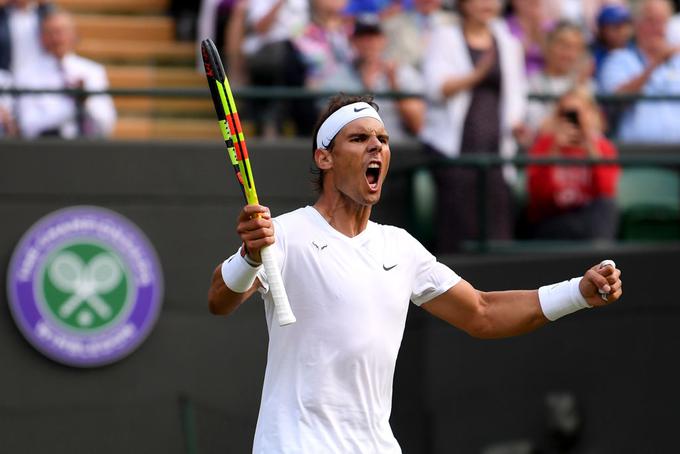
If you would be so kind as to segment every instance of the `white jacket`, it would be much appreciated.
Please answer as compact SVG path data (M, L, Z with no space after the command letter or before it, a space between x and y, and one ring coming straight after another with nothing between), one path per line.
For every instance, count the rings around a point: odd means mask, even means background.
M423 130L421 134L421 140L448 157L457 157L460 153L464 122L471 102L472 94L470 90L461 91L447 98L443 97L442 86L449 77L461 77L472 72L473 66L460 23L450 26L442 26L435 30L425 54L423 66L425 85L425 92L429 102ZM491 27L497 46L501 69L501 122L500 155L504 157L513 157L516 152L516 144L512 136L512 128L520 124L524 119L527 103L527 84L524 68L524 56L521 43L509 33L505 24L500 21L493 21ZM512 170L505 170L506 178L512 178Z
M15 84L18 88L55 89L64 88L74 81L82 81L84 90L94 91L107 90L109 85L105 67L98 63L74 54L67 54L60 63L54 56L44 54L43 58L32 65L31 70L27 70L15 76ZM76 105L72 97L55 94L22 95L17 102L18 121L23 137L34 138L46 130L58 129L62 138L75 138L78 134L78 126L76 122ZM88 129L84 134L91 137L106 137L111 135L114 129L117 115L111 96L107 95L88 96L84 104L84 114Z

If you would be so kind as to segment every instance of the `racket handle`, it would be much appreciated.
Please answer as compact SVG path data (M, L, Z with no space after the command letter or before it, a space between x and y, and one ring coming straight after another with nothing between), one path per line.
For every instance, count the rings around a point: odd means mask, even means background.
M282 277L278 266L273 255L273 251L268 246L260 250L262 262L268 278L270 291L273 298L276 318L280 326L284 326L294 323L296 319L291 309L283 283Z

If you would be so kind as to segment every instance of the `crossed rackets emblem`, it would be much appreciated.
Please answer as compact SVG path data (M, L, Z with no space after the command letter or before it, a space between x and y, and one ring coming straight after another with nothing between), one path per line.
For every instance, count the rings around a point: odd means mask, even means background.
M103 319L111 318L112 312L110 306L99 296L109 292L118 286L122 278L122 270L118 263L110 254L101 253L85 264L79 256L71 252L65 251L58 255L49 267L49 275L54 285L63 292L73 294L58 308L58 315L64 319L68 318L83 305L87 305Z

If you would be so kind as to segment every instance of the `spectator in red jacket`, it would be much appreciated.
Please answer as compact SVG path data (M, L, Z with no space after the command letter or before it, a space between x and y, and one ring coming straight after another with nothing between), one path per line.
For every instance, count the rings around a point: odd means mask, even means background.
M529 199L528 218L534 237L548 239L615 239L618 217L615 199L620 169L614 165L531 165L527 169ZM528 153L533 157L598 158L614 158L618 155L614 145L603 136L599 110L588 90L579 86L569 91L559 99L555 112L544 124L539 135Z

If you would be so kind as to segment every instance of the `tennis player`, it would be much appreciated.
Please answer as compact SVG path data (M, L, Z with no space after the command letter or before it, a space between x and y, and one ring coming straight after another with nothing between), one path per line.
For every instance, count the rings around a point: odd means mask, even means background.
M269 336L268 358L253 450L255 454L290 453L401 453L389 424L394 369L410 302L477 338L496 338L524 334L580 309L610 304L622 295L620 272L610 260L588 269L583 276L532 290L480 292L439 261L403 229L371 222L371 209L379 200L390 162L389 138L372 98L338 95L330 101L314 132L313 158L318 170L319 197L316 203L272 219L266 206L246 205L240 213L236 230L243 243L239 251L215 269L209 294L210 312L228 315L258 290L264 297ZM297 323L282 327L276 323L266 275L260 263L260 248L272 244Z

